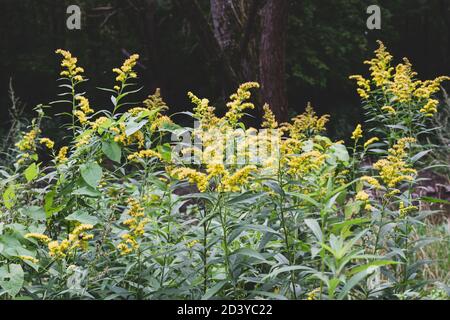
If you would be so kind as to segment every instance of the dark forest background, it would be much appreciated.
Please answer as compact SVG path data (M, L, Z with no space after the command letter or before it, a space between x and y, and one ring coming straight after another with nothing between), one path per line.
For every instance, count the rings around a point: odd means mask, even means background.
M349 75L357 73L368 74L363 61L372 56L378 38L383 41L398 61L404 56L409 57L420 77L427 78L450 74L450 0L259 0L0 0L0 97L2 132L8 130L9 82L11 76L15 93L26 106L26 116L32 117L32 108L37 104L56 100L59 59L54 53L56 48L66 48L79 58L79 65L85 68L87 77L92 80L87 87L91 103L96 109L107 108L110 103L109 97L94 87L112 87L114 78L111 68L119 66L129 53L139 53L141 57L138 73L143 87L142 98L159 87L172 112L183 111L192 108L185 93L190 90L202 97L208 97L221 111L227 98L242 81L258 81L264 85L257 99L270 102L281 121L303 111L307 101L311 101L319 113L332 114L330 133L339 138L348 134L359 120L361 113L359 99L355 92L354 83L348 80ZM82 30L67 30L66 25L66 7L71 4L78 4L82 10ZM366 28L367 6L378 3L382 10L382 30L371 30ZM59 126L58 121L51 121L49 125ZM257 118L248 121L258 122L258 112L254 112ZM56 114L63 110L51 110Z

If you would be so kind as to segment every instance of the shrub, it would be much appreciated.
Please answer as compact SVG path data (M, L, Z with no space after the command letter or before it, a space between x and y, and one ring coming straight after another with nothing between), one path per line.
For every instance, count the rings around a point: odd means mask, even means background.
M357 77L360 93L374 129L370 131L359 125L353 134L353 148L347 148L342 141L334 141L324 135L329 116L317 116L311 105L290 123L278 124L267 104L261 130L246 127L242 120L247 110L254 109L250 92L258 87L258 83L244 83L230 98L226 114L220 118L208 101L188 93L194 105L193 113L185 112L197 122L194 127L181 127L165 114L168 108L158 90L140 104L129 103L129 98L141 89L135 89L137 55L133 55L112 72L117 74L114 89L100 89L111 95L112 110L95 110L81 89L87 81L77 59L65 50L56 50L63 56L61 78L62 100L54 102L70 120L66 125L69 135L63 146L44 136L45 131L40 125L45 114L43 105L37 108L38 115L15 146L16 163L3 167L1 185L3 200L0 216L0 294L5 298L29 297L35 299L81 298L86 299L203 299L220 298L243 299L389 299L440 296L423 276L422 267L431 262L419 260L418 249L440 239L412 238L410 234L432 211L421 210L421 200L413 195L417 174L416 162L424 155L419 137L426 132L427 119L435 112L432 96L442 79L412 82L413 72L406 61L394 70L388 66L391 58L382 44L376 58L370 62L373 80ZM51 154L52 160L45 163L40 156L43 152ZM376 132L376 137L363 139L365 132ZM366 165L368 155L376 159L373 165Z

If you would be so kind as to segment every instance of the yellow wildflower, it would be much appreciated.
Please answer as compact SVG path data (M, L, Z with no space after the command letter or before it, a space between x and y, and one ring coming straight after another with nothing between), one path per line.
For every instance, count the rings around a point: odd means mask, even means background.
M84 72L84 69L80 67L77 67L76 62L77 64L77 58L72 56L72 55L69 51L61 50L63 49L59 49L54 52L63 56L63 59L60 65L66 69L61 72L61 76L64 76L74 80L77 82L81 82L84 78L80 75Z
M88 99L83 96L80 95L75 98L78 102L79 100L79 107L83 113L87 115L95 112L94 111L94 110L90 108L89 101Z
M320 291L320 288L317 288L313 290L307 294L307 300L316 300L317 295Z
M127 158L128 160L133 161L137 160L137 159L156 158L161 160L162 158L162 157L158 152L151 150L141 150L141 151L130 154Z
M368 99L369 98L369 94L371 90L370 83L370 81L365 79L360 75L353 75L349 77L349 79L354 80L358 81L357 82L358 87L357 92L360 96L360 97L364 99Z
M55 159L59 163L65 162L67 160L67 156L68 148L66 145L59 150L58 154Z
M362 191L358 192L355 198L355 200L365 202L369 200L369 196L365 191Z
M35 140L39 133L40 133L40 129L33 129L27 133L25 133L23 137L16 145L17 148L21 151L28 151L26 150L35 151L36 149L36 145Z
M133 54L127 59L125 61L121 67L119 68L114 68L112 72L117 73L116 81L123 83L129 78L136 78L137 74L133 71L133 69L137 63L138 58L139 60L139 55L137 54Z
M47 147L47 148L52 149L54 147L54 143L51 139L47 138L41 138L39 141L39 142Z
M377 189L381 188L381 186L379 182L376 178L369 176L364 176L359 179L363 182L366 182L371 186L375 187Z
M243 186L247 184L249 181L251 173L257 171L257 167L253 165L249 165L242 168L237 171L232 175L228 176L223 179L221 188L224 189L221 191L228 192L239 192Z
M156 129L160 129L164 127L165 126L172 125L173 123L173 121L167 116L160 116L153 122L150 128L151 131L155 131Z
M266 104L263 106L264 114L263 119L264 121L261 126L266 129L276 129L278 126L278 124L273 113L268 104Z
M231 95L230 98L231 102L227 103L228 111L225 115L225 119L227 119L229 124L234 128L239 121L243 115L243 111L246 109L254 109L254 104L250 102L246 102L251 96L250 89L255 88L260 88L259 84L255 82L248 82L243 84L238 88L237 92Z
M205 192L208 186L208 182L207 177L204 173L199 172L193 169L187 168L179 168L174 170L173 170L169 173L173 176L181 180L182 180L187 178L190 183L196 184L200 192Z
M418 210L418 208L419 207L410 205L412 206L405 207L405 205L403 201L401 201L399 207L399 214L400 218L405 218L408 213L413 212Z
M83 111L79 110L76 110L74 113L75 116L77 117L81 124L84 124L88 122L87 116L86 115Z
M192 240L194 241L190 241L189 244L188 242L186 246L190 249L192 249L195 245L199 243L199 240Z
M376 86L379 87L385 87L390 81L394 68L390 67L390 63L393 58L387 50L383 43L378 40L379 48L375 51L376 57L369 61L365 61L364 63L370 65L371 74Z
M384 106L380 109L383 111L385 111L390 114L396 114L396 110L391 106Z
M365 142L364 147L365 148L369 147L372 144L379 141L379 138L378 137L374 137Z
M299 115L291 120L294 122L291 124L283 124L282 130L289 132L289 137L295 140L301 140L307 137L311 137L324 131L325 131L325 127L329 120L329 115L324 115L319 118L313 108L311 104L312 103L308 103L304 113Z
M117 245L117 248L121 251L121 255L126 255L131 253L139 248L139 245L135 237L127 233L126 233L121 236L122 241Z
M90 131L86 131L80 135L76 138L77 142L75 146L77 148L78 148L89 143L92 137L92 133Z
M357 140L358 140L363 137L363 133L361 124L358 124L354 131L353 131L352 135L352 139L356 141Z
M39 233L29 233L25 235L25 238L29 238L38 240L39 241L44 243L48 243L51 239L47 236L43 234Z
M430 99L424 107L420 109L420 112L424 114L428 117L433 117L434 114L438 112L437 107L439 103L439 101L434 99Z
M417 173L415 169L409 168L404 159L408 156L406 150L409 146L409 144L415 142L415 138L402 138L390 149L388 151L389 155L385 159L381 159L372 166L380 172L381 179L385 182L387 186L391 188L395 188L399 183L406 181L413 181L414 177Z
M29 261L35 264L36 264L40 261L39 260L31 256L27 255L21 255L17 256L22 260L25 261Z

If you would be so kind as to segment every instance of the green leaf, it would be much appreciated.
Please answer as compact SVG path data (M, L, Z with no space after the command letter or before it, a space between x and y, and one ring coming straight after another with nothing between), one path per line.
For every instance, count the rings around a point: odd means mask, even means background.
M285 272L289 272L293 271L302 270L312 272L316 271L315 270L309 267L303 266L284 266L286 267L282 267L275 270L270 273L262 279L264 281L270 278L274 278L278 275Z
M305 219L305 223L312 231L315 236L319 242L322 242L323 236L321 229L317 221L313 219Z
M89 215L88 213L84 212L77 211L70 215L66 217L66 220L73 221L77 221L83 224L89 224L96 225L99 221L97 217Z
M38 176L38 172L39 170L37 165L35 164L37 163L33 163L25 169L24 173L25 179L26 177L27 182L31 182L33 180Z
M172 157L172 150L170 145L169 144L165 144L163 145L158 145L157 148L158 151L161 155L164 161L170 162Z
M207 290L203 297L202 296L201 300L208 300L212 297L218 292L222 289L222 287L228 282L226 281L221 281L215 285Z
M15 194L15 186L10 184L3 194L3 198L4 204L7 209L11 209L13 206L15 202L16 195Z
M431 150L424 150L426 151L422 151L418 153L412 157L411 157L410 161L413 163L419 160L431 152L433 151Z
M130 136L140 130L148 121L149 120L144 120L138 123L137 123L133 121L129 123L128 124L126 127L125 132L127 136Z
M74 195L87 196L89 197L96 198L101 196L101 193L95 189L88 186L86 186L75 190L71 193Z
M342 162L348 162L350 159L348 152L345 146L341 144L333 144L330 148L331 152L332 150L337 159L341 161Z
M418 200L424 201L430 203L436 203L450 205L450 201L445 200L431 197L422 197Z
M261 254L254 250L249 248L240 248L232 253L232 254L245 256L247 257L254 258L261 261L265 262L269 263L268 262L265 257L261 255Z
M102 150L105 155L110 159L115 162L120 163L121 158L122 154L121 148L117 142L113 141L103 141L102 144Z
M91 163L83 164L80 169L81 175L83 179L87 184L95 189L100 181L102 177L102 169L98 164L97 162L89 162Z
M27 215L32 219L36 221L42 221L46 220L46 213L42 207L35 206L31 206L27 208L26 209Z
M3 273L1 278L0 285L8 294L14 297L18 294L22 287L24 282L24 274L23 270L21 266L16 264L9 264L9 271L4 269L5 273Z
M341 291L337 299L340 300L344 299L347 296L348 292L370 274L372 272L368 272L368 270L364 270L354 275L346 284Z
M400 263L395 261L389 260L377 260L366 264L362 265L356 267L351 270L350 275L356 274L363 271L367 270L370 272L381 266L396 264L398 264Z

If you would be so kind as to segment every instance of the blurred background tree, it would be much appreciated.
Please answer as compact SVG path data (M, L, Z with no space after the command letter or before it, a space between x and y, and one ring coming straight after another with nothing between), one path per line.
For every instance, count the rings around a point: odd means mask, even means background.
M362 62L369 57L376 46L375 39L383 40L397 58L408 56L421 77L428 78L450 73L450 0L391 0L387 1L333 0L73 0L1 0L0 33L3 44L0 49L0 102L5 111L0 116L3 133L9 128L10 117L6 111L11 103L8 98L9 80L11 76L16 93L27 106L26 111L30 113L34 105L52 100L57 92L55 82L58 76L58 59L54 54L55 48L66 48L78 57L88 76L94 80L88 88L112 86L113 80L112 68L119 65L128 54L136 52L141 55L139 69L140 81L144 87L142 98L159 86L173 113L191 108L185 92L192 91L211 99L222 113L227 98L239 82L255 80L262 84L258 100L269 102L281 121L303 111L307 101L311 101L320 113L329 113L334 117L329 130L338 138L346 136L360 118L359 98L354 92L354 84L346 79L351 74L365 72L366 68ZM66 7L71 4L78 4L82 10L82 29L71 31L66 28ZM382 10L382 30L368 30L366 8L372 4L379 4ZM88 91L95 106L102 109L109 104L109 98L99 91Z

